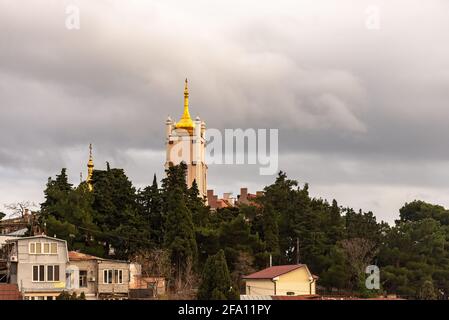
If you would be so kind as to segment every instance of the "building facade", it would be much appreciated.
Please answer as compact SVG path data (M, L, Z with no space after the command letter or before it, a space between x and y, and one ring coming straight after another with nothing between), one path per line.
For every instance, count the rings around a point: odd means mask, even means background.
M193 121L190 116L189 109L189 98L188 83L186 78L184 93L184 112L179 122L174 122L169 116L166 122L166 159L165 168L185 162L187 166L187 174L186 178L187 186L190 188L195 180L200 194L204 199L207 194L207 166L205 162L205 151L206 141L205 136L206 126L205 122L198 117Z
M83 292L88 300L105 299L127 299L129 290L130 278L130 263L126 261L106 259L85 254L73 251L69 251L69 266L67 270L67 284L66 289L70 292L75 292L79 295Z
M305 264L298 264L296 265L286 265L274 266L257 272L243 277L245 284L247 296L289 296L312 295L316 295L316 282L318 278L317 276L313 275Z
M8 267L8 283L17 285L20 292L25 300L54 300L66 287L66 269L68 262L68 257L67 244L65 240L40 235L38 236L26 237L9 240L7 240L8 252L8 257L7 261Z

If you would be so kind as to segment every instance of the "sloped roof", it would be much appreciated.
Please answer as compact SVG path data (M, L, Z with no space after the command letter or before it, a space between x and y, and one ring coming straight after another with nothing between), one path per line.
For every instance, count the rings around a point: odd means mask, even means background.
M313 295L305 295L287 296L273 296L272 299L275 300L321 300L321 297L322 296L314 294L316 295L311 294Z
M21 229L20 229L16 231L6 234L8 236L23 236L27 233L28 229L29 228L23 228Z
M243 277L243 279L272 279L279 276L287 273L302 267L308 267L304 264L296 264L294 265L283 265L273 266ZM318 277L314 275L311 276L315 279L319 278Z
M61 239L54 237L50 237L46 235L34 235L36 236L20 237L16 237L15 239L7 240L11 242L17 241L21 241L31 239L36 239L41 238L46 239L63 242L66 242L66 240Z
M268 295L240 295L240 300L273 300L272 296Z
M69 251L68 256L69 254L69 260L72 261L80 261L97 260L105 260L105 259L98 257L86 254L79 252L73 251Z
M106 261L118 263L130 263L129 261L113 259L108 259L90 255L75 251L68 251L69 261L90 261L94 260L99 261Z

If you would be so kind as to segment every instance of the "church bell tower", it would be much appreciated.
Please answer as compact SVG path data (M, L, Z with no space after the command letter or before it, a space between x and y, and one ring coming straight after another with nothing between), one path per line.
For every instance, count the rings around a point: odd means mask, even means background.
M186 181L189 188L191 187L194 180L196 181L200 195L205 199L207 191L207 166L205 163L205 146L206 142L205 137L206 124L197 116L194 122L190 117L189 108L189 97L188 82L186 78L184 90L184 109L183 114L179 122L174 122L169 116L166 121L166 159L165 168L167 169L173 165L177 165L184 161L187 166L187 172Z

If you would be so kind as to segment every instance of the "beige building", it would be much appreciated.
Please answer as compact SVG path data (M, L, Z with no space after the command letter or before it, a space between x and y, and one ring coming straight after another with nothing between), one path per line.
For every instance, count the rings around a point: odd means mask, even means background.
M50 237L43 235L26 237L7 240L6 243L8 255L7 261L8 267L7 279L9 284L15 284L18 288L25 300L54 300L66 287L66 269L68 262L68 257L67 244L65 240Z
M79 293L84 292L87 300L106 299L123 299L128 298L130 279L130 263L125 261L106 259L85 254L73 251L69 251L69 266L67 269L67 291Z
M247 296L287 296L310 295L314 295L316 292L316 282L318 278L317 276L313 275L305 264L299 264L295 265L286 265L274 266L257 272L243 277L245 284Z
M184 94L184 112L179 122L174 122L169 116L166 122L166 159L165 168L185 162L187 166L187 172L186 181L189 188L195 179L201 196L205 198L207 193L207 166L205 162L205 148L206 142L205 138L206 124L198 117L193 121L190 116L189 109L189 93L186 78Z

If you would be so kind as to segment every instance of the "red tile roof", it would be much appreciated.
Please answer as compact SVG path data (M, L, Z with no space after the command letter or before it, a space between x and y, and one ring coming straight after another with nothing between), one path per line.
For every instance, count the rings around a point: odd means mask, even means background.
M297 296L272 296L272 299L275 300L321 300L321 297L318 295L299 295Z
M17 285L13 284L2 284L4 283L0 284L0 300L22 300L21 294L19 290Z
M102 258L98 257L82 253L74 251L69 251L69 261L79 261L98 260L105 260Z
M249 275L243 277L243 279L272 279L283 274L287 273L302 267L307 266L303 264L296 264L294 265L284 265L274 266L270 267ZM319 278L316 276L312 276L316 279Z

